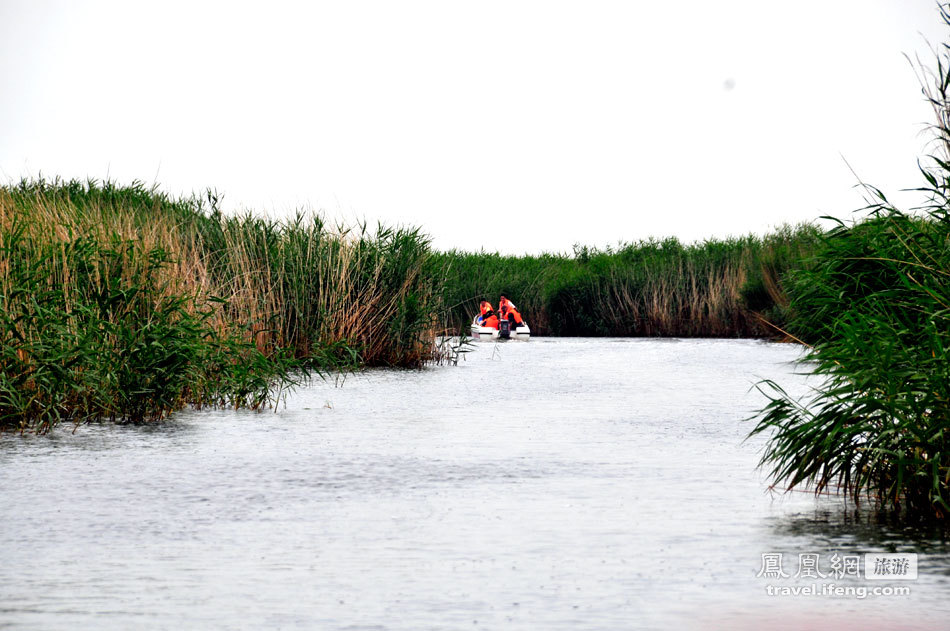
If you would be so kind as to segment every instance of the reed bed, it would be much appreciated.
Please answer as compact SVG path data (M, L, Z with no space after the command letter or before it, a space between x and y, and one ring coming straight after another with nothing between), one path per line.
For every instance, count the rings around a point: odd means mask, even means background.
M808 255L817 242L818 230L810 224L784 228L764 237L751 236L685 245L675 239L641 241L603 250L577 246L573 254L514 257L451 251L440 256L447 273L443 298L457 322L465 323L477 311L479 299L494 300L501 293L513 298L535 332L542 335L597 336L755 337L779 337L788 304L780 278Z
M820 385L803 401L790 396L774 381L759 385L771 400L757 417L753 433L769 436L761 464L769 470L777 483L788 488L838 489L856 503L867 502L880 509L902 517L950 522L950 125L950 50L945 46L938 50L936 69L920 68L924 91L935 110L936 153L920 167L931 203L910 213L895 208L880 191L868 186L870 216L866 220L839 224L823 234L814 256L788 277L785 285L791 302L790 329L811 346L806 366L820 378ZM943 21L950 27L950 14L941 6Z
M215 195L175 199L138 184L123 187L110 182L35 180L0 189L0 427L44 431L63 421L81 422L101 418L139 422L158 419L184 406L225 405L255 409L272 405L282 389L306 379L310 373L368 365L417 366L441 359L436 337L464 331L480 297L506 293L515 299L538 335L773 335L763 320L781 318L786 303L778 278L813 245L814 229L804 226L771 235L685 246L674 240L643 242L606 250L578 248L573 256L505 257L494 255L432 252L426 237L414 229L328 227L319 216L299 214L285 221L222 214Z
M139 422L158 419L184 406L227 405L257 409L274 403L282 388L296 384L311 373L369 364L420 366L432 351L436 294L428 241L416 230L329 229L319 217L300 215L287 222L266 221L252 216L227 217L218 211L215 196L175 200L138 184L123 187L110 183L40 180L0 189L0 428L45 431L63 421L81 422L101 418Z
M790 396L774 381L760 384L771 400L760 415L752 434L765 433L771 437L762 461L778 483L790 488L810 485L816 492L838 487L857 504L866 499L879 507L947 520L950 515L950 325L950 218L944 210L922 219L882 205L871 219L856 224L840 224L826 234L811 264L791 275L787 283L793 307L791 330L813 344L807 360L822 384L804 402Z

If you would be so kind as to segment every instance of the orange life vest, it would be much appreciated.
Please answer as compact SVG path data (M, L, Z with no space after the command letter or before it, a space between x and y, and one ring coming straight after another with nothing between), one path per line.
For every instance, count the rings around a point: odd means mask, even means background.
M513 304L510 301L506 300L500 304L499 311L499 317L502 319L513 319L516 325L520 325L524 322L519 312L515 309Z

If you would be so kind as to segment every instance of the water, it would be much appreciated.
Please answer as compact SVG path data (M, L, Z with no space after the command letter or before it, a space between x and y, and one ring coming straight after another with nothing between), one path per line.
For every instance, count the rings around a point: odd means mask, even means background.
M748 341L700 340L541 339L480 347L458 366L415 371L374 370L348 378L342 387L320 383L294 393L278 414L223 411L187 412L155 427L91 426L40 437L0 436L0 626L33 629L220 628L417 629L947 628L950 547L944 537L842 511L842 500L799 494L770 496L756 466L761 440L742 442L751 424L743 421L763 400L750 386L759 378L773 378L800 392L807 386L795 372L796 347ZM766 586L810 585L815 580L758 578L763 554L783 553L785 572L795 575L799 554L820 554L819 570L835 550L841 555L880 551L919 553L920 579L884 585L908 585L908 596L768 596ZM825 581L854 588L878 585L859 577Z

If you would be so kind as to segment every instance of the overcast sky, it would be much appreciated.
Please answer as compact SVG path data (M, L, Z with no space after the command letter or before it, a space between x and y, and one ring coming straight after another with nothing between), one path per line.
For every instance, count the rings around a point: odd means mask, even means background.
M926 149L922 126L930 117L905 53L930 57L923 40L946 41L934 0L738 0L658 2L254 2L60 2L0 0L0 177L8 181L38 175L154 182L173 195L213 188L224 194L225 206L281 216L301 207L323 210L328 216L422 226L438 247L510 252L567 251L577 242L599 246L654 236L676 235L685 240L750 233L830 214L845 217L862 202L844 157L863 179L890 192L920 184L915 161Z

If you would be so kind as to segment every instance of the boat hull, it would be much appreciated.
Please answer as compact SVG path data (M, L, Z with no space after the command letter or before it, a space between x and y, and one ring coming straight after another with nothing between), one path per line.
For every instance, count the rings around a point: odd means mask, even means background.
M471 338L483 341L503 340L505 339L526 341L530 339L530 329L526 323L511 329L507 338L502 337L502 333L498 329L490 327L483 327L473 322L471 329Z

